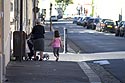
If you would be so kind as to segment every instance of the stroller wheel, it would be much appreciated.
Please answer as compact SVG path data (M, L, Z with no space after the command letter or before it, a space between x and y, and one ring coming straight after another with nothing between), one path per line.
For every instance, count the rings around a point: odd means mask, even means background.
M36 60L39 60L39 58L40 57L36 56Z

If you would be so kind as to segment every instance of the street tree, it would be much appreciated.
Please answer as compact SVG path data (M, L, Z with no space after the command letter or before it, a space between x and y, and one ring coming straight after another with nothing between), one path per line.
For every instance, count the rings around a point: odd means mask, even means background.
M73 0L55 0L55 1L60 8L61 8L63 12L64 14L64 12L66 9L66 8L69 4L73 4Z

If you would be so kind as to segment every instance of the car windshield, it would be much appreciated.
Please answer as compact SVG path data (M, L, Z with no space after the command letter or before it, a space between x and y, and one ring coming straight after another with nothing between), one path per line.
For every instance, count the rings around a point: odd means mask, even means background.
M92 23L94 20L95 19L90 19L87 21Z
M106 20L111 20L109 19L102 19L103 24Z
M85 19L87 22L90 18L91 17L85 17Z
M53 17L57 17L55 16L50 16Z
M78 19L78 17L74 17L74 19Z
M114 26L114 22L106 22L107 24L112 25L113 24Z

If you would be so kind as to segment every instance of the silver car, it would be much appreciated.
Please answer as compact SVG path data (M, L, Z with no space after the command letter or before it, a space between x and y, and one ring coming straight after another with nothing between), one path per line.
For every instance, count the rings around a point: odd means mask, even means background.
M58 21L58 17L54 15L55 16L51 16L51 21Z

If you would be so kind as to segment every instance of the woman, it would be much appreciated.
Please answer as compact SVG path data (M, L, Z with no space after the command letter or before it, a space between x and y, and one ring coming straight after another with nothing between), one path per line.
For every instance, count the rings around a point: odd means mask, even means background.
M37 60L36 53L38 50L40 53L40 57L39 61L42 61L43 60L42 55L43 57L44 45L44 37L45 31L44 26L41 25L41 21L39 18L36 22L36 25L33 27L32 32L33 38L34 52L34 60Z

